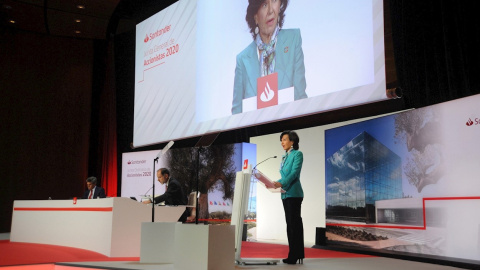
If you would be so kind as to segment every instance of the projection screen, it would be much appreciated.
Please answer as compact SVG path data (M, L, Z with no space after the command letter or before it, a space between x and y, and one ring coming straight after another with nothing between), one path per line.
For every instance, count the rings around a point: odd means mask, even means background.
M261 54L257 48L245 18L249 0L221 1L195 0L181 0L136 25L134 145L136 147L267 123L386 99L383 16L383 2L379 0L328 0L290 1L285 11L284 22L276 37L275 50L275 77L267 76L263 77L259 74ZM245 55L247 51L251 53L247 62L242 62L240 55ZM265 106L261 105L266 99L269 103ZM267 86L262 85L266 79Z

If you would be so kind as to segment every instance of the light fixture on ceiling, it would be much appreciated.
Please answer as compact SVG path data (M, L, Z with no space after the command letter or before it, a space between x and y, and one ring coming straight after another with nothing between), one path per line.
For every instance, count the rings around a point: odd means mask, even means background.
M77 23L80 23L82 21L79 19L75 19L76 24Z
M77 34L81 34L81 31L77 30L74 32Z
M9 23L14 24L17 22L14 20L9 20Z
M85 9L85 6L83 5L79 5L81 4L75 6L79 9Z

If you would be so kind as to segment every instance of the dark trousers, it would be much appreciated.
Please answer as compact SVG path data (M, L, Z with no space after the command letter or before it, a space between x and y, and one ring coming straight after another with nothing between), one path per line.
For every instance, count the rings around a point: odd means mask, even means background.
M304 240L303 223L301 215L301 206L303 199L302 197L296 197L294 198L287 198L282 200L284 208L287 227L287 234L289 246L289 251L288 258L294 259L303 258L305 257L304 252Z

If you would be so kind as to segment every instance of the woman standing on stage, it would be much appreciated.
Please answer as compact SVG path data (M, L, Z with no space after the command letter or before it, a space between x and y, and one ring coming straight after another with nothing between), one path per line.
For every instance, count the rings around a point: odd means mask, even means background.
M289 253L287 258L282 260L285 263L290 264L303 263L304 256L304 247L303 224L301 214L301 206L304 194L300 181L300 175L303 162L303 153L297 149L299 149L299 137L295 131L288 130L281 133L280 138L281 144L285 152L280 167L281 179L275 182L274 183L277 188L281 188L286 191L280 195L283 203L287 227L287 235L289 246Z

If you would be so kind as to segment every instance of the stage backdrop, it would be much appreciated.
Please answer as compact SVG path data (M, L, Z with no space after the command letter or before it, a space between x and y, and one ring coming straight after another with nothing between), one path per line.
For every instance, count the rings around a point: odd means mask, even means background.
M125 153L122 157L122 182L121 197L134 197L139 201L145 196L152 196L152 185L155 181L155 197L165 193L165 186L160 184L156 179L156 170L165 167L169 169L172 177L176 178L182 184L186 194L197 190L197 166L199 166L199 188L200 192L199 203L199 218L202 222L219 223L217 222L229 223L232 211L233 193L237 171L241 171L244 163L256 165L256 145L248 143L240 143L225 145L217 145L201 148L187 148L171 149L164 155L160 157L158 162L154 166L153 161L160 150ZM256 194L255 185L252 186L249 208L249 218L256 218ZM201 162L197 162L199 156Z
M370 117L304 129L296 130L300 138L300 149L303 153L304 159L301 175L301 181L304 192L304 199L302 205L302 215L304 227L304 236L306 245L315 245L316 227L325 227L325 199L324 195L325 185L325 172L323 164L325 164L325 153L324 136L325 130L366 120L375 118L380 116ZM286 243L287 239L284 211L279 193L272 193L265 189L261 184L257 182L257 209L256 207L257 219L256 238L260 241L268 241L272 240ZM280 133L276 133L251 138L250 143L256 144L257 148L257 160L261 161L269 157L276 155L278 159L271 159L259 165L258 168L260 170L273 180L278 180L280 177L279 169L281 157L284 153L280 143Z
M328 130L325 133L325 199L327 234L328 242L342 245L409 253L421 255L432 255L463 259L480 260L480 183L479 179L480 145L480 95L474 96Z

